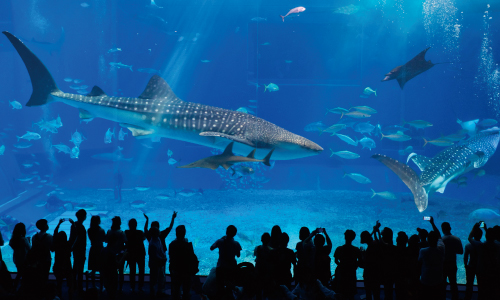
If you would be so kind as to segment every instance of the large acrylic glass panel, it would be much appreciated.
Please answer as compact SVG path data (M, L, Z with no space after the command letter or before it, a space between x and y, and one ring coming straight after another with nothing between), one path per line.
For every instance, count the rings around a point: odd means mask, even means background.
M415 234L417 227L431 229L421 217L432 214L439 223L448 221L464 244L474 221L486 216L476 209L491 209L491 223L498 222L498 155L493 155L484 167L448 184L443 194L431 194L427 210L419 214L408 189L394 173L371 157L376 152L405 162L411 152L433 158L444 148L424 142L455 133L462 128L456 120L498 119L498 73L495 28L498 8L455 1L370 1L363 3L311 3L304 12L281 19L291 8L288 2L196 1L156 2L163 9L147 7L148 1L129 3L106 1L61 4L57 7L39 0L2 2L2 28L24 39L27 45L46 65L61 90L73 93L90 91L95 84L110 96L135 97L141 94L151 76L157 74L163 77L182 100L235 110L239 108L313 141L326 149L320 155L296 160L275 161L271 167L249 163L255 174L249 175L231 170L179 169L175 167L221 152L207 147L170 139L133 138L129 130L112 121L96 118L88 123L80 120L78 110L61 103L15 109L8 102L15 100L24 106L31 94L29 77L19 56L3 35L0 42L2 126L1 144L6 146L0 159L1 173L0 212L2 234L7 242L14 224L21 220L29 229L29 235L35 234L34 221L45 216L50 223L50 233L60 217L69 218L80 207L88 209L87 226L91 215L101 215L103 229L109 230L112 216L121 216L124 230L130 218L137 218L141 230L145 221L143 212L166 229L174 210L179 212L174 226L184 224L200 260L200 274L207 274L216 263L217 251L209 251L210 244L225 234L226 225L233 224L239 229L237 239L244 249L238 261L254 261L253 248L260 243L260 236L277 224L290 235L289 248L295 248L300 227L325 227L335 248L343 244L343 232L351 228L358 234L354 244L359 247L359 233L370 230L377 219L395 232ZM426 58L435 62L454 62L436 66L412 79L402 90L395 81L379 82L391 69L408 61L430 45ZM339 122L348 122L350 126L338 133L351 137L355 143L364 137L373 139L376 148L349 145L338 137L319 131ZM355 119L326 111L338 107L349 109L355 106L370 106L378 111L368 119ZM403 130L412 140L398 142L376 134L359 132L368 120L372 126L380 125L385 135ZM75 131L83 135L78 160L53 145L65 145L73 149ZM54 132L47 132L34 123L56 120L59 115L63 125ZM115 176L118 172L123 178L122 203L117 203L114 194ZM42 139L24 142L16 139L27 131L39 132ZM434 126L419 130L403 122L423 119ZM10 271L14 269L10 247L4 246L1 251ZM348 159L331 154L330 150L355 152L360 158ZM345 174L361 174L372 182L363 185ZM104 141L108 129L114 133L109 144ZM167 238L167 244L175 238L173 231ZM367 86L378 94L363 92ZM463 267L458 280L464 283ZM129 135L119 140L121 130ZM416 171L416 166L411 161L407 164ZM70 230L66 222L61 229ZM275 92L271 82L280 88Z

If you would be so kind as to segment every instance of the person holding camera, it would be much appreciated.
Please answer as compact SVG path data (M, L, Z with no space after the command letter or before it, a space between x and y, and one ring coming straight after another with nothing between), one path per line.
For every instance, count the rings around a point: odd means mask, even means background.
M330 238L327 233L325 228L318 228L318 232L315 236L313 241L315 246L314 267L315 279L317 279L321 282L323 286L328 286L331 278L331 260L330 256L332 249L332 243ZM324 244L326 240L326 245Z
M365 244L367 245L366 249L361 248L362 258L362 262L360 265L363 269L363 276L366 295L367 300L376 300L380 300L380 276L381 252L379 240L376 234L380 225L378 220L371 233L367 231L363 231L360 236L361 244ZM373 234L374 238L371 238Z
M445 295L443 287L444 281L444 276L443 271L445 256L445 247L439 231L434 222L433 216L428 219L434 230L430 232L427 239L429 246L420 250L418 259L421 272L420 280L421 286L421 295L420 299L441 300L445 298Z

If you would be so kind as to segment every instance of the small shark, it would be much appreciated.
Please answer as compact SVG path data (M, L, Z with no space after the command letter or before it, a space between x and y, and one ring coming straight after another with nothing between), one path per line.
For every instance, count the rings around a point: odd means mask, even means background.
M382 81L387 81L395 79L397 80L401 89L403 89L405 84L410 80L420 74L432 68L435 64L430 61L431 60L426 61L425 56L426 52L431 48L429 46L428 48L419 53L419 54L405 64L397 67L391 70L385 77Z
M34 44L38 46L36 47L42 48L49 53L51 56L53 52L60 52L62 46L65 41L65 32L63 27L61 27L61 34L57 42L53 43L48 42L38 41L33 38L30 40L24 40Z
M260 160L254 158L255 148L247 157L239 156L235 156L232 151L233 146L235 142L231 142L225 149L222 154L208 157L183 166L179 166L176 168L208 168L214 170L221 166L225 169L228 170L233 164L243 162L262 162L267 166L271 166L269 161L274 149L271 150L264 159Z
M223 149L231 142L237 142L234 146L235 153L244 154L256 148L256 156L265 156L271 149L275 149L273 159L278 160L286 160L306 157L319 154L324 149L311 141L255 116L243 113L196 103L182 101L174 93L164 79L156 75L152 76L143 93L138 98L126 97L111 97L105 94L97 85L86 95L65 93L60 90L46 67L20 40L10 33L5 31L4 33L17 51L25 64L31 79L33 90L32 94L26 106L40 106L52 102L58 101L79 109L81 119L88 119L98 117L120 123L121 126L129 129L134 137L141 138L150 138L157 136L185 141L214 148Z
M422 212L427 208L428 202L428 196L435 191L444 193L447 184L455 178L472 170L483 167L489 159L495 152L500 140L500 129L496 127L483 131L470 138L462 144L449 147L437 154L434 158L430 158L412 153L408 156L418 167L422 172L419 177L416 172L407 165L387 156L378 154L371 156L378 160L395 172L399 177L409 188L413 194L415 203L419 211Z

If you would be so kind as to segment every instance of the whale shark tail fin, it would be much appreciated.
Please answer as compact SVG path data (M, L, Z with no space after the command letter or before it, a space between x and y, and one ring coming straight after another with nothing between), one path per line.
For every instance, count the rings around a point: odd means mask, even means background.
M50 94L59 90L49 71L39 59L19 39L7 31L2 32L10 41L24 62L30 76L33 89L32 95L26 105L27 106L39 106L50 102Z
M406 184L413 194L415 203L420 213L422 212L427 208L428 202L428 196L427 192L423 186L421 181L419 177L415 171L405 164L384 155L376 154L371 157L376 159L385 165L390 169Z

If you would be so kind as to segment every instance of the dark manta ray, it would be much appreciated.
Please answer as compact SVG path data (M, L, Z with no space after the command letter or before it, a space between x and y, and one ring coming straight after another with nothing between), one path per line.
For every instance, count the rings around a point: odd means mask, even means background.
M410 80L420 74L432 68L435 64L430 61L431 60L426 61L425 56L426 52L431 48L429 46L428 48L419 53L419 54L405 64L397 67L391 70L386 76L382 81L387 81L395 79L397 80L401 89L403 89L405 84Z
M500 140L500 128L494 127L475 135L462 144L449 147L442 151L432 158L427 157L413 153L409 155L408 160L411 159L419 168L423 172L419 175L407 165L387 156L378 154L371 156L381 162L397 174L402 181L406 184L413 194L415 203L419 211L422 212L427 208L428 202L428 195L436 191L443 193L448 182L472 170L483 167L489 159L495 152Z

